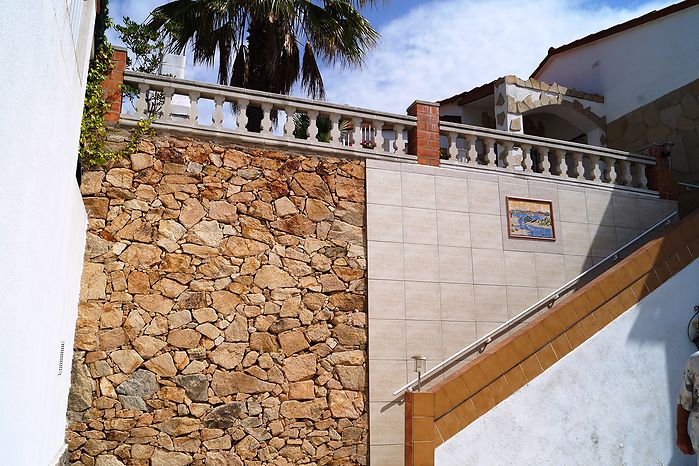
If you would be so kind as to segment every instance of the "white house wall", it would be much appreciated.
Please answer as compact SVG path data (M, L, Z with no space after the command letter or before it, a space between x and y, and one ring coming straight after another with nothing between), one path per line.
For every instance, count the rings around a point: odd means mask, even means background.
M2 324L0 328L0 442L3 452L2 464L17 466L52 464L64 445L65 413L70 380L72 347L83 257L86 219L75 175L87 60L75 48L89 54L89 41L83 44L72 37L67 0L41 0L29 3L18 1L4 2L0 23L0 83L0 155L2 162L0 173L0 213L2 220L0 227L0 288ZM95 5L91 0L83 3L83 17L94 23ZM92 24L88 23L78 36L91 39ZM58 375L61 342L65 343L62 373Z
M674 202L577 186L573 183L558 183L515 174L490 172L480 169L429 167L414 164L367 160L367 208L370 422L370 443L372 463L383 465L403 464L403 405L394 402L392 392L415 377L411 355L422 354L428 357L428 367L433 366L528 307L674 210ZM505 196L552 200L557 238L555 242L507 238Z
M676 13L616 34L598 41L553 56L545 67L534 77L549 84L554 82L586 92L600 94L605 97L604 111L608 121L612 121L636 108L646 104L696 79L699 74L699 28L699 6L693 6Z
M699 261L695 261L604 329L535 379L436 449L434 462L438 466L460 466L466 464L497 466L530 464L603 465L621 464L636 465L695 465L696 458L682 455L675 445L675 411L683 366L688 356L697 349L686 338L686 326L699 300L699 290L696 286L696 279L699 274Z

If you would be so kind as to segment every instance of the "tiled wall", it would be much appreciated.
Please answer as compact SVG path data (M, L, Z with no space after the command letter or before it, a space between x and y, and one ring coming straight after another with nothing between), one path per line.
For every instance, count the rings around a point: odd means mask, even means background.
M555 183L519 175L368 160L367 165L367 208L370 406L370 456L372 464L388 465L403 464L403 406L390 394L415 376L411 356L421 354L428 357L429 368L517 314L620 246L675 209L675 203L631 194L577 186L570 183ZM554 242L507 238L505 196L526 197L553 201L556 238Z

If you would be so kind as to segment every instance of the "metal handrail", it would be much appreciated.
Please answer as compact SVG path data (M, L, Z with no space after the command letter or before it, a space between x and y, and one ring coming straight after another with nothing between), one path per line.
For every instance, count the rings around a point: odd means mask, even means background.
M671 219L679 213L675 211L658 222L599 262L575 277L539 301L495 329L454 354L420 376L423 380L440 371L458 359L477 350L483 351L494 339L499 337L546 306L549 306L572 288L580 279L610 260L615 261L619 259L619 254L625 249L662 225L669 226ZM418 382L418 378L416 378L392 393L396 396L410 389Z
M682 182L678 182L677 184L684 187L688 189L688 190L699 189L699 185L695 184Z

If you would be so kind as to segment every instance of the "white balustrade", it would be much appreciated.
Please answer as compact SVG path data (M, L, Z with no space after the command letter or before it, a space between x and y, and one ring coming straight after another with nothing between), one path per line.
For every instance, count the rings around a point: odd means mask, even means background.
M350 107L305 99L225 86L181 80L174 78L126 71L124 83L138 88L138 97L134 104L135 114L124 113L121 117L122 121L131 123L155 115L154 126L162 125L186 131L214 131L218 133L227 133L246 140L261 139L272 144L297 145L335 151L353 151L368 156L385 155L410 158L415 158L408 155L408 131L416 127L416 118ZM174 100L189 102L189 107L180 114L173 114Z
M619 186L647 190L646 168L655 164L653 157L606 148L508 132L448 122L440 122L440 130L443 145L448 155L447 163L496 170L549 177L572 182Z

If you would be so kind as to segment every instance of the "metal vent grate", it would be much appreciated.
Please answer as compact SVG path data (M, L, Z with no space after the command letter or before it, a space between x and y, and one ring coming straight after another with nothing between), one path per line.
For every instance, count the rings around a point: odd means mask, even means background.
M63 369L64 355L65 347L65 343L63 340L60 345L59 363L58 366L58 376L62 375Z

